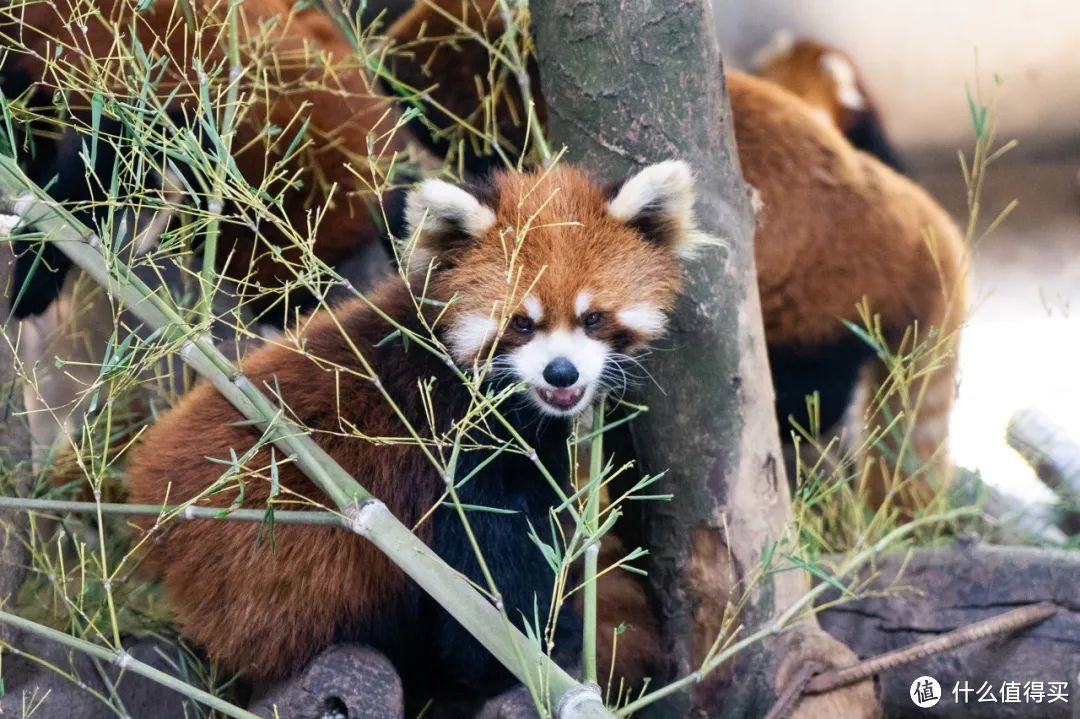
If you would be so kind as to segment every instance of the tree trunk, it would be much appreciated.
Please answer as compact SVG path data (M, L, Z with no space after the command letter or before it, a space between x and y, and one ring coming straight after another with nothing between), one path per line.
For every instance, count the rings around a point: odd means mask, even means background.
M703 0L628 3L617 0L547 0L534 4L533 21L542 83L554 141L569 144L569 158L606 178L618 178L645 164L671 158L686 159L695 169L699 226L724 242L722 248L709 249L687 272L687 284L670 332L670 350L654 352L648 365L659 386L646 386L641 399L651 410L633 423L634 443L642 472L668 471L660 490L674 494L672 503L646 502L642 540L651 553L650 585L661 615L663 642L681 676L697 669L718 631L730 594L760 566L763 548L777 541L789 527L792 514L778 437L760 313L753 253L754 216L750 191L739 170L728 101L710 4ZM740 654L734 668L739 682L729 682L730 667L657 709L665 717L696 712L708 716L761 717L772 703L781 662L793 645L832 664L852 657L824 636L812 619L791 637L760 643ZM757 581L740 618L746 633L764 625L803 594L809 583L801 572L788 571Z

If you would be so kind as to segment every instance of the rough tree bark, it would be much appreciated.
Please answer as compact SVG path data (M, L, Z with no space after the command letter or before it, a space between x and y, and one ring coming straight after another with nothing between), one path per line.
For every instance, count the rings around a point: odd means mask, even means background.
M792 517L773 409L773 393L767 366L753 256L754 217L750 190L740 173L711 7L705 0L624 3L620 0L548 0L533 5L533 22L543 90L548 104L552 138L569 146L569 158L608 178L619 177L642 165L669 158L685 158L696 172L698 223L726 246L708 251L692 266L671 333L671 351L656 351L648 361L659 386L646 387L642 399L652 410L633 424L634 443L642 471L669 470L662 489L675 495L671 503L648 503L642 536L651 553L650 584L662 615L662 637L680 676L694 671L714 638L734 584L749 577L761 561L763 547L782 536ZM696 713L711 716L760 717L767 711L791 662L817 656L829 665L853 660L848 650L827 638L812 618L790 635L754 646L740 655L735 667L739 682L730 682L730 667L657 709L663 717ZM759 628L802 595L809 583L801 572L785 572L757 582L740 619L746 628ZM866 685L847 694L857 704L873 704ZM799 716L812 717L814 702L802 703ZM850 707L834 716L856 717L862 712Z

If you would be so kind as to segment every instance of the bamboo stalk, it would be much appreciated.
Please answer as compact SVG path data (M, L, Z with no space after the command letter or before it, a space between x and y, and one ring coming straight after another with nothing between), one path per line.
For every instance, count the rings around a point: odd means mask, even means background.
M100 646L4 611L0 611L0 622L5 623L77 650L95 658L115 664L123 670L135 673L236 719L260 719L258 716L204 691L192 686L169 674L134 658L122 648L115 650Z
M582 656L584 679L587 683L597 684L596 644L597 640L597 567L600 548L600 539L593 539L585 551L584 563L583 634ZM590 459L589 486L584 515L586 536L594 537L598 530L599 508L602 476L604 464L603 449L603 437L604 403L602 398L594 408L594 417L590 450Z
M518 679L527 685L548 687L557 719L589 719L613 716L605 707L598 692L577 682L514 627L505 628L496 608L419 540L307 435L306 431L282 416L277 407L213 346L212 339L187 325L168 299L148 287L126 266L101 252L102 241L56 204L24 175L12 158L0 156L0 193L18 196L12 210L27 223L33 223L45 236L112 295L119 296L134 314L152 329L163 329L169 339L184 339L181 357L225 396L245 416L274 438L274 444L295 460L302 471L313 480L349 521L348 526L380 548L395 564L430 594ZM532 664L515 661L516 651L536 659Z

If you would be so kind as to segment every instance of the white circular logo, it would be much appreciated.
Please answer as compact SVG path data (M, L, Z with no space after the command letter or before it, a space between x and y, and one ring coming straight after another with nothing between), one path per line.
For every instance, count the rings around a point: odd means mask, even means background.
M914 704L921 708L929 708L935 706L941 700L941 687L938 681L930 676L926 675L915 679L910 688L910 696Z

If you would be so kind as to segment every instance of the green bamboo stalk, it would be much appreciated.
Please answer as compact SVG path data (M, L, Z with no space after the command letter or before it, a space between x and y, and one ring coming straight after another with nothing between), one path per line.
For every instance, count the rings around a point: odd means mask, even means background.
M604 707L599 692L576 681L514 627L505 628L497 609L418 539L307 435L305 430L282 416L280 410L215 347L209 335L196 333L163 294L153 291L122 262L101 253L102 242L28 179L11 158L0 156L0 194L19 197L11 211L40 229L47 238L110 293L118 296L150 329L162 329L168 339L183 340L180 356L230 401L245 416L274 438L274 444L297 462L297 466L331 499L347 520L347 526L379 547L394 563L430 594L523 684L548 686L557 719L597 719L614 716ZM517 651L536 660L532 665L513 660Z
M185 696L208 706L228 716L238 719L261 719L254 714L190 685L171 675L134 658L123 649L109 649L69 635L65 633L4 611L0 611L0 622L5 623L77 650L95 658L112 663L124 670L140 675Z
M597 538L592 540L585 552L584 562L583 633L583 665L584 681L596 685L598 673L596 659L597 627L597 568L601 540ZM589 487L584 515L586 536L595 537L598 530L601 484L604 465L603 444L604 402L602 398L594 408L592 438L590 446L590 460Z
M500 0L499 7L504 24L504 41L509 58L501 58L509 70L513 73L520 92L527 116L527 124L529 135L542 164L546 167L553 163L553 154L546 136L546 130L541 123L537 114L526 59L520 48L519 39L522 35L521 30L507 0ZM524 2L523 12L529 12L528 2Z

